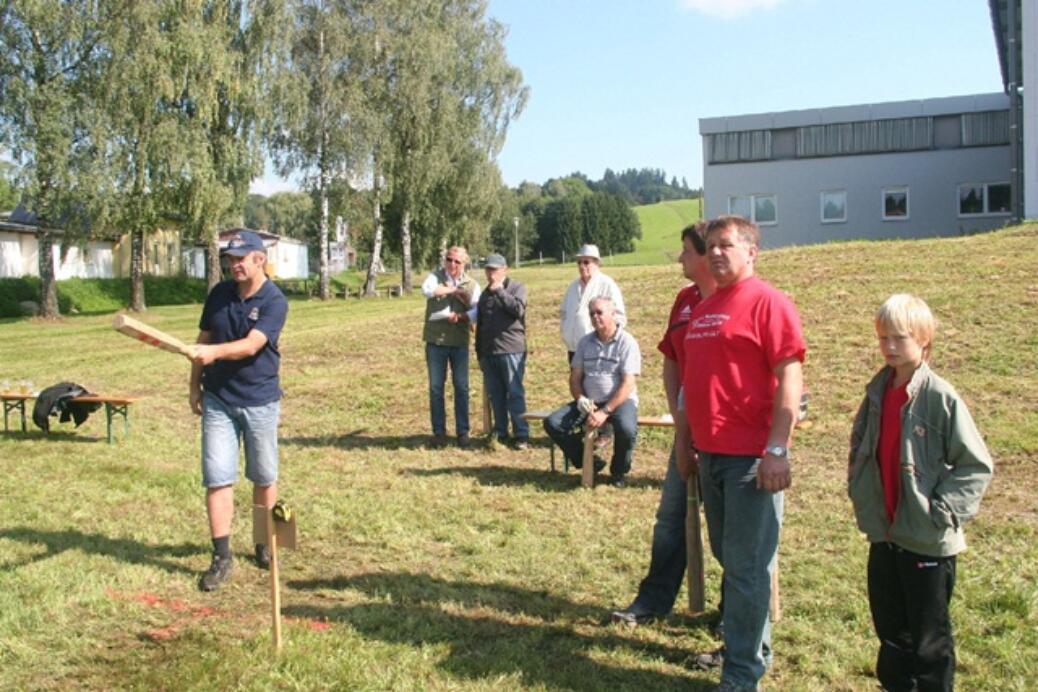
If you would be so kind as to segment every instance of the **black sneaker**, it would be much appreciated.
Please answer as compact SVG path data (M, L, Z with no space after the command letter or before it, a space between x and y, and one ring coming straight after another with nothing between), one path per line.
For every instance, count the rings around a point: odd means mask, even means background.
M255 544L255 565L261 569L270 569L271 555L268 546L264 544Z
M433 448L441 448L447 446L449 440L447 436L443 434L434 434L432 438L429 443L429 446Z
M696 669L707 671L719 669L723 666L724 658L724 647L720 647L714 651L701 654L695 657L693 664Z
M459 434L457 437L457 446L462 449L467 449L471 446L471 442L470 438L468 434Z
M662 615L649 611L638 605L634 604L625 609L611 612L611 623L628 625L634 627L641 624L645 624L662 619Z
M619 488L627 488L626 474L619 474L617 475L611 475L609 483L612 487Z
M200 590L208 592L213 591L220 587L229 577L233 570L233 557L229 555L224 558L214 553L211 564L207 570L201 577L199 583Z

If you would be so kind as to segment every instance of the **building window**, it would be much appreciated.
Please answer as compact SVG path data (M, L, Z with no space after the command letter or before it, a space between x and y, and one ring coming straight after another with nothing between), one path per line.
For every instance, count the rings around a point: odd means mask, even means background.
M831 190L820 192L820 210L822 223L832 223L845 222L847 219L847 195L846 190Z
M963 146L989 146L1010 144L1009 111L992 111L991 112L969 113L961 115L961 140Z
M883 220L896 220L894 221L907 220L909 217L909 187L892 187L883 189L882 193L883 215Z
M760 194L754 195L730 196L728 202L728 213L742 216L759 225L773 225L777 223L777 196L773 194Z
M708 160L709 164L744 161L769 160L772 155L772 138L770 130L748 131L712 134L708 136Z
M796 153L798 157L840 156L858 154L923 150L933 148L933 119L928 117L905 118L805 126L797 129Z
M1010 184L1006 182L993 183L963 184L958 187L958 216L973 216L1011 214L1011 197Z

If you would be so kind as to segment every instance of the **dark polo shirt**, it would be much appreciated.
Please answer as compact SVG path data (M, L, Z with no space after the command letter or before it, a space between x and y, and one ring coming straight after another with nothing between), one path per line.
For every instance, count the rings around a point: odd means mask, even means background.
M210 343L217 344L244 339L252 329L257 329L267 337L267 342L260 351L251 357L239 360L217 360L203 369L202 380L204 390L229 405L243 407L264 405L280 399L278 338L286 319L288 307L285 297L272 281L267 280L253 296L244 300L240 298L234 281L224 281L215 286L207 297L199 324L200 330L210 332Z

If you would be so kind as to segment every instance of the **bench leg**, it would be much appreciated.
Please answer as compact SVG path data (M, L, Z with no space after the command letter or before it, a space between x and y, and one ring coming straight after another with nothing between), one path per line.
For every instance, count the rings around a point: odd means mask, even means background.
M25 401L26 400L19 401L19 406L21 421L21 429L23 433L27 432L27 431Z

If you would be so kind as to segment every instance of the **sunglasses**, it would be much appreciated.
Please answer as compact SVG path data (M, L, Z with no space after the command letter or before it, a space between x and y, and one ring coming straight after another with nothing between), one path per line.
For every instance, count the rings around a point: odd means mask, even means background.
M456 264L458 265L463 264L463 261L455 258L451 258L449 257L445 259L445 262L451 264Z
M589 259L580 259L582 260L578 260L577 264L580 265L584 266L594 264L594 261Z

